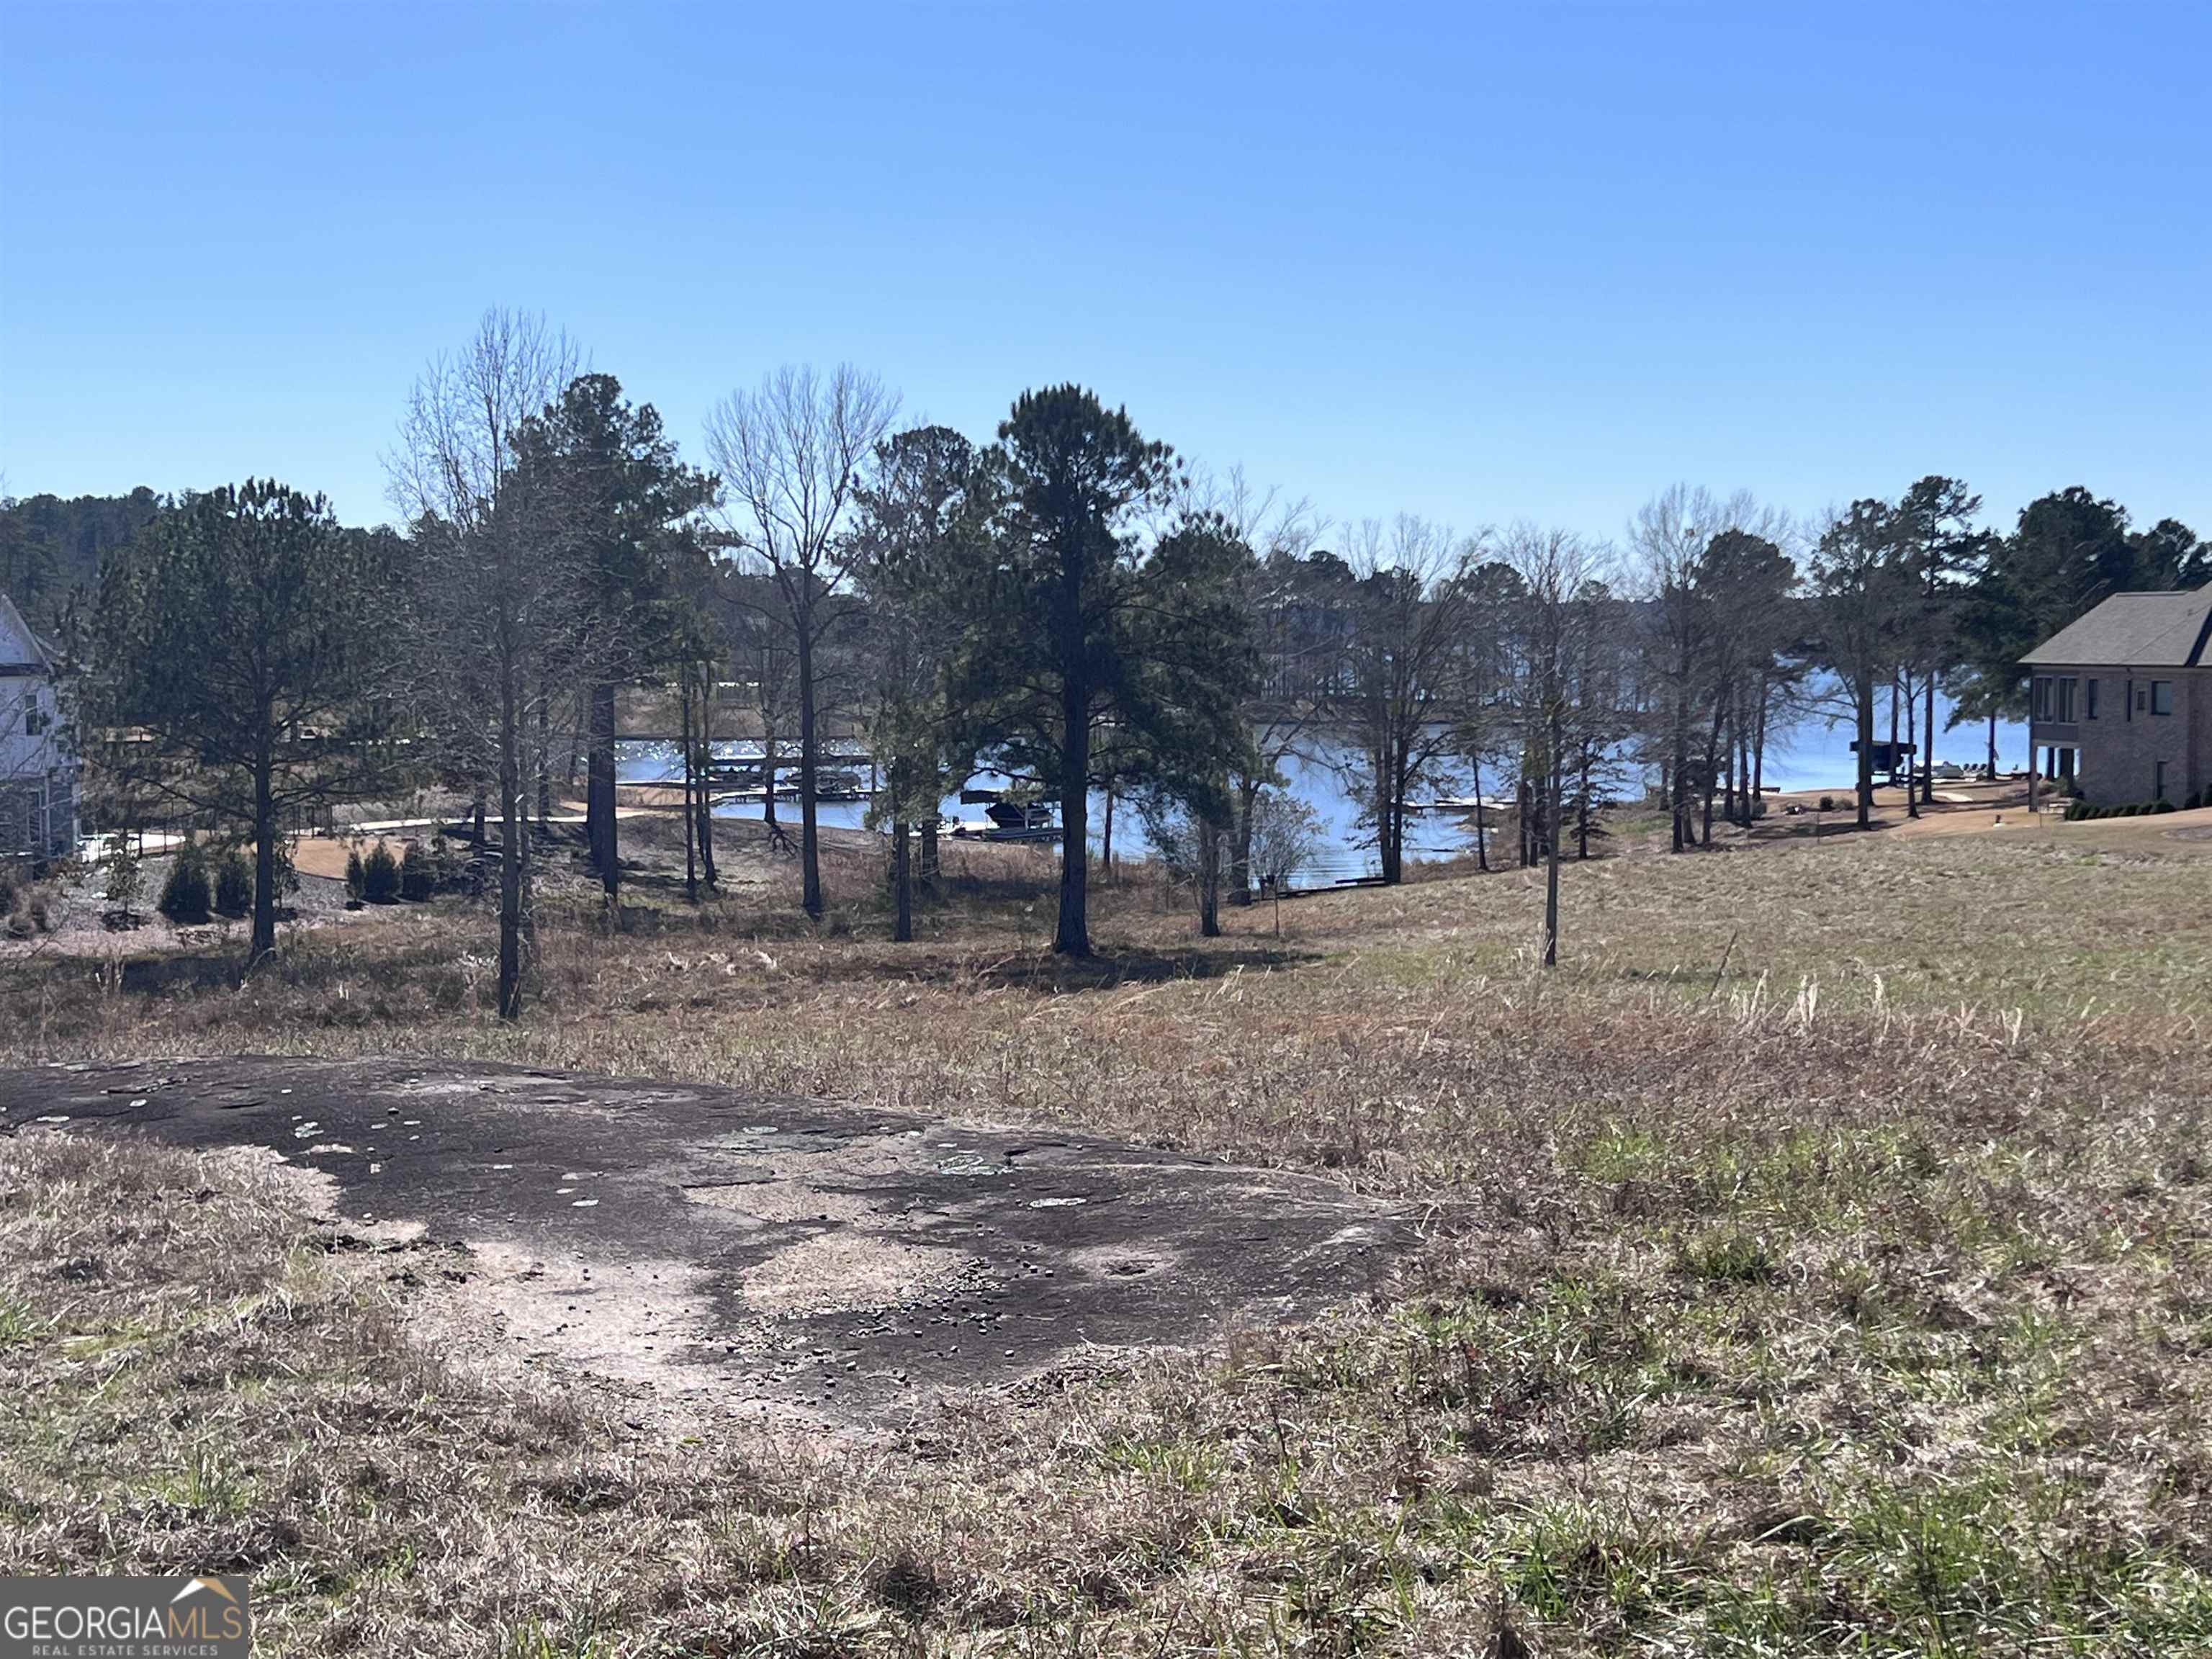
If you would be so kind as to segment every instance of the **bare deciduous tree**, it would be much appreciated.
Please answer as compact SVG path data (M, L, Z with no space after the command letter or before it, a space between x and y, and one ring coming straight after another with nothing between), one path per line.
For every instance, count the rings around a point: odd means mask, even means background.
M816 793L819 752L819 654L846 616L849 548L845 523L863 462L888 429L898 402L877 380L842 364L825 380L811 368L786 367L769 374L756 390L734 392L714 406L706 420L708 453L726 488L723 522L726 544L759 564L771 577L791 639L797 672L800 760L802 903L809 916L819 918L823 908L817 845Z
M1542 787L1547 881L1544 964L1556 967L1559 927L1559 872L1562 836L1562 802L1570 738L1582 713L1576 706L1583 634L1595 618L1585 595L1600 571L1598 554L1570 532L1517 525L1503 541L1502 558L1521 580L1522 599L1521 655L1526 683L1521 700L1526 752L1524 769Z
M1243 757L1230 775L1229 890L1232 903L1249 903L1254 878L1255 811L1263 789L1285 782L1284 765L1310 750L1320 732L1325 705L1306 689L1326 673L1314 659L1337 647L1334 641L1276 625L1282 610L1297 603L1302 562L1313 553L1328 524L1304 497L1291 501L1249 485L1240 468L1232 468L1222 481L1203 481L1191 493L1190 511L1216 513L1255 556L1242 578L1243 602L1253 619L1255 644L1270 667L1237 711L1244 730Z
M556 740L547 712L567 707L592 657L585 563L579 550L516 483L516 447L526 423L539 416L575 373L578 353L566 336L535 315L493 307L460 351L433 359L414 386L395 449L386 457L392 499L409 519L420 550L411 623L415 682L426 725L439 738L450 768L495 794L501 822L498 1012L504 1019L519 1018L529 918L530 848L526 789L552 763L547 747Z
M1346 766L1346 781L1374 823L1382 878L1389 885L1402 880L1406 824L1414 790L1439 782L1453 764L1460 642L1468 605L1468 576L1480 543L1457 540L1447 528L1403 515L1387 532L1370 520L1353 534L1347 552L1354 619L1348 644L1342 713L1356 745Z
M1672 848L1679 853L1694 842L1695 766L1706 745L1692 746L1704 712L1716 697L1715 654L1719 628L1710 584L1700 582L1706 550L1717 536L1732 530L1777 544L1787 539L1787 521L1743 490L1723 498L1704 489L1676 484L1640 508L1629 526L1632 594L1647 605L1645 665L1650 688L1662 700L1651 738L1664 774L1672 819Z

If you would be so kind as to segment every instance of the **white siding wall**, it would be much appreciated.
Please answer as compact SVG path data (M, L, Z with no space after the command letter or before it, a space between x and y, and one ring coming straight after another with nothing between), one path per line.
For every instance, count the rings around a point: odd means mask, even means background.
M65 738L56 687L43 668L44 655L9 606L0 602L0 851L60 857L74 851L76 832L76 766Z

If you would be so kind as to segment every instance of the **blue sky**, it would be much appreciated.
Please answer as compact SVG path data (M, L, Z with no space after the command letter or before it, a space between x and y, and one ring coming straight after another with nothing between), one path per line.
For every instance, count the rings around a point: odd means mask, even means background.
M780 362L854 360L902 389L908 408L983 437L1024 386L1079 379L1188 455L1303 495L1340 520L1411 510L1468 526L1526 518L1614 536L1636 504L1674 480L1751 489L1796 513L1947 471L1968 478L2001 522L2036 493L2075 483L2212 535L2212 6L1565 4L1488 7L1219 6L105 5L0 0L0 471L14 494L203 486L255 472L327 492L349 522L386 518L380 460L412 376L493 302L544 311L663 416L695 458L707 405Z

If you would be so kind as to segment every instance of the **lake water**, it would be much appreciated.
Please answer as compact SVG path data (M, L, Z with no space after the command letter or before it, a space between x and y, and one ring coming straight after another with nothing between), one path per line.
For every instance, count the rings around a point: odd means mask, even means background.
M1290 792L1313 810L1321 827L1322 850L1312 866L1299 873L1299 884L1312 885L1376 873L1377 860L1358 823L1359 807L1346 793L1341 773L1325 753L1315 757L1295 757L1285 765ZM1850 791L1855 774L1849 722L1812 714L1780 734L1770 733L1762 779L1771 789ZM681 750L672 743L636 740L618 744L617 775L623 782L682 781ZM1460 817L1446 814L1419 814L1408 826L1408 857L1443 857L1473 848L1473 831ZM1944 731L1952 705L1938 693L1936 760L1978 767L1986 757L1986 726L1978 723ZM1114 826L1116 855L1140 856L1149 849L1139 817L1125 800L1116 805ZM2018 723L1999 722L1998 745L2001 767L2025 766L2027 759L2027 729ZM818 802L817 822L841 828L863 828L866 803L860 801ZM763 808L758 800L728 800L716 806L716 817L760 819ZM726 739L713 744L718 758L757 758L758 744ZM956 793L942 803L942 817L957 821L981 821L982 808L962 805ZM1102 841L1105 806L1103 796L1093 795L1089 822L1094 848ZM778 801L778 818L795 828L799 807L794 799ZM972 781L977 788L1004 787L1007 780L983 773ZM1877 708L1876 734L1885 739L1889 731L1887 702ZM1499 793L1504 780L1485 774L1486 793ZM1464 778L1441 793L1467 793ZM867 766L864 759L854 768L866 781Z

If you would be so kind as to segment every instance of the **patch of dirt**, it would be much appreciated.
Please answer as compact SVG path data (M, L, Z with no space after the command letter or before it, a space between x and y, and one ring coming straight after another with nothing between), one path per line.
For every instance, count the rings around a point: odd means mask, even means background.
M973 1261L945 1250L927 1249L864 1232L836 1232L814 1236L781 1249L743 1274L740 1288L746 1304L761 1314L773 1316L892 1310L951 1288Z

